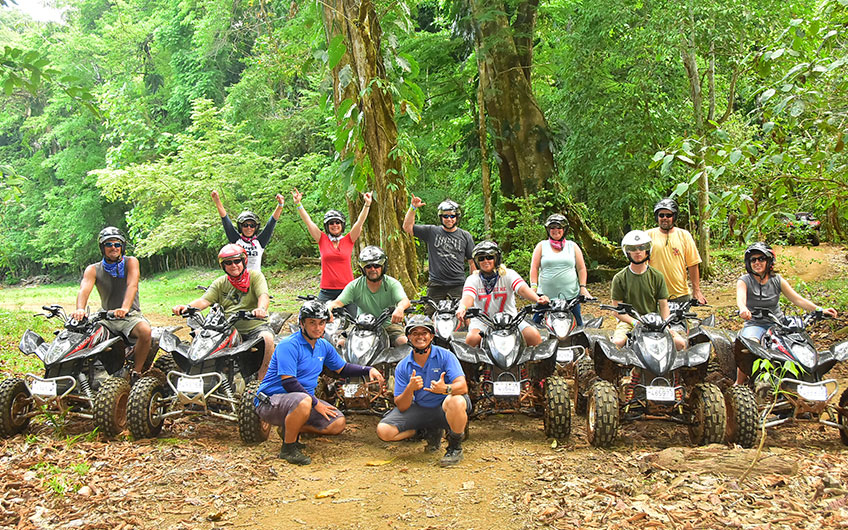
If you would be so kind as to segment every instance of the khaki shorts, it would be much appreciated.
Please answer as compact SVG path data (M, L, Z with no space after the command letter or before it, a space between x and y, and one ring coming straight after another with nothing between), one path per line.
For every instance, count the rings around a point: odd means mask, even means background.
M616 326L613 336L612 340L615 342L627 339L627 334L632 330L634 326L632 324L621 321L619 321Z
M127 314L126 318L113 320L105 320L101 321L104 327L105 327L114 333L122 335L130 345L134 345L136 342L136 338L131 336L131 333L135 326L142 322L149 323L140 311L134 311Z
M401 324L391 324L384 328L388 335L389 341L389 346L394 346L397 338L404 335L404 326Z

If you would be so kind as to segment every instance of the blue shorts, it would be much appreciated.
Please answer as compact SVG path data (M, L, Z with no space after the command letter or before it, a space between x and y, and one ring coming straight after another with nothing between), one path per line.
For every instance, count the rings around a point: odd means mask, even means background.
M745 325L739 333L739 336L742 337L747 338L754 341L759 342L761 338L769 328L769 326L749 325Z

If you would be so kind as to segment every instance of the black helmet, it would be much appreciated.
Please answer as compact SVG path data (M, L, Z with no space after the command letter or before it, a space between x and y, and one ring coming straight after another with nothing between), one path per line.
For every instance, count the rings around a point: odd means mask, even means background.
M239 233L242 233L242 224L248 221L253 221L257 226L258 231L259 218L253 211L245 210L238 215L237 220L237 229Z
M448 212L452 212L456 214L458 223L461 214L460 209L460 205L454 201L450 199L446 199L438 205L438 215L440 216L444 213Z
M774 266L775 260L775 254L772 248L767 244L763 242L755 242L747 248L744 254L744 259L746 271L750 274L754 275L751 265L751 259L754 254L761 253L767 258L767 273L770 274Z
M431 319L427 315L413 314L408 317L405 325L404 332L405 336L408 336L413 329L420 327L426 328L431 334L435 335L435 328Z
M387 256L383 250L376 246L371 246L367 246L361 250L359 257L359 266L363 275L365 275L365 266L371 264L376 264L381 266L381 272L380 279L385 275L387 263Z
M117 239L122 242L121 256L125 256L127 239L117 227L109 226L100 231L98 237L99 246L102 254L104 253L104 243L111 239Z
M332 220L337 220L341 222L342 228L341 232L344 232L346 225L346 219L345 215L341 212L335 209L331 209L326 212L324 216L323 222L325 233L329 234L328 223Z
M491 255L495 256L495 267L497 268L501 265L502 257L501 251L497 243L490 241L484 241L477 244L472 251L472 256L478 269L480 265L478 259L481 256L486 256Z
M670 198L665 198L656 203L653 210L655 218L655 220L658 220L658 214L659 210L665 209L671 211L673 215L673 220L676 221L678 214L678 205L676 201Z
M297 321L302 323L307 318L312 318L325 320L329 320L330 316L329 312L325 304L317 300L307 300L300 308Z
M567 220L565 216L561 214L556 213L549 216L545 222L545 227L549 237L550 237L550 231L551 225L560 225L563 229L563 235L561 239L565 239L565 231L567 224Z

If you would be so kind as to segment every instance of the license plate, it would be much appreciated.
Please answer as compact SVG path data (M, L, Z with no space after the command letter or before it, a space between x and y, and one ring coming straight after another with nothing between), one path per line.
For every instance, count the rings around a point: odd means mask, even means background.
M32 393L41 396L55 397L57 394L57 387L55 381L45 381L35 380L32 382L31 389Z
M344 384L342 388L344 397L347 398L351 398L355 397L360 387L360 384L354 383L347 383L349 384Z
M675 392L673 387L659 386L646 386L646 398L650 401L675 401Z
M571 362L574 360L574 356L573 352L571 348L557 348L557 356L556 358L557 362Z
M803 398L810 401L826 401L828 393L825 385L811 385L799 384L797 388L798 394Z
M202 378L186 377L180 377L177 382L177 392L195 394L202 393L204 389L203 380Z
M493 392L497 396L520 396L520 382L514 381L502 381L500 382L494 382Z

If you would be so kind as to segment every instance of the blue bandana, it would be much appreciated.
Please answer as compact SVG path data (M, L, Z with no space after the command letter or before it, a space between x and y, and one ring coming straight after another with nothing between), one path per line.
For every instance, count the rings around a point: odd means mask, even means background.
M126 278L125 263L123 256L121 260L115 263L110 263L104 258L102 262L103 269L113 277L120 278Z
M480 275L486 294L491 294L495 287L497 283L499 275L498 275L497 271L493 272L490 276L488 276L481 272Z

